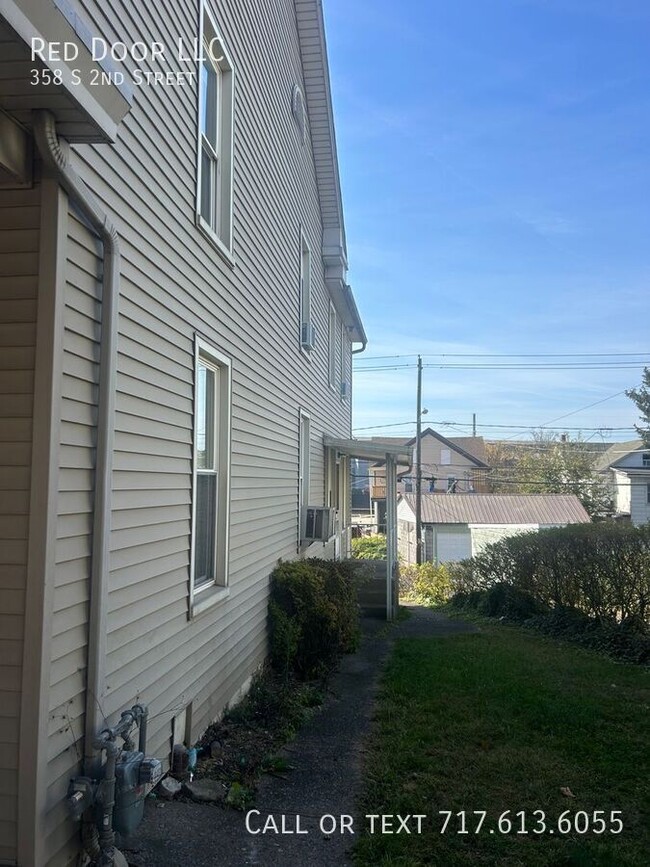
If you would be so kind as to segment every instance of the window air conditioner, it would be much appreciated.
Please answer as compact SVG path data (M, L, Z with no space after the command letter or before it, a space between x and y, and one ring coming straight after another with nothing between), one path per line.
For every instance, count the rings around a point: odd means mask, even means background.
M315 349L316 331L315 326L310 322L302 322L301 343L303 348L311 350Z
M309 542L316 541L328 541L334 534L334 527L335 509L326 507L308 507L304 508L303 526L304 528L303 541Z

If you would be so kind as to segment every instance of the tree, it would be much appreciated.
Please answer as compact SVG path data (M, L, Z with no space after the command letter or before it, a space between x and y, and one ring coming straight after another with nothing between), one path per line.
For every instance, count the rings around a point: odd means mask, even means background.
M646 447L650 447L650 368L644 367L643 380L641 385L637 388L633 388L626 391L626 395L635 403L646 426L635 425L635 429Z
M580 439L559 438L544 431L533 433L534 438L530 443L494 443L487 454L493 470L489 477L491 488L494 492L575 494L593 520L600 520L612 515L614 506L612 493L604 480L593 472L594 456L590 444Z

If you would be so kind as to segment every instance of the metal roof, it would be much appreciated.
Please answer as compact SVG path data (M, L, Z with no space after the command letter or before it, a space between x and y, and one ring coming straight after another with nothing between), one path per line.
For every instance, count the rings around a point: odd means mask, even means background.
M441 494L422 494L422 522L429 524L447 523L460 524L555 524L585 523L590 521L589 515L575 495L542 494ZM406 494L402 498L415 515L415 494Z

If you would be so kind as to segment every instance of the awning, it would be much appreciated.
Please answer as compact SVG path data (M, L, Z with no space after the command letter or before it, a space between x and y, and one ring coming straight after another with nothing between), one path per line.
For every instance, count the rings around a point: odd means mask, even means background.
M91 49L93 37L101 35L86 23L66 0L0 0L0 107L25 129L30 130L32 109L46 109L54 115L59 133L70 142L110 142L116 139L118 125L130 108L133 97L131 88L126 81L117 83L114 68L105 61L94 60ZM58 50L59 56L45 63L38 56L32 60L32 45L43 45L45 56L51 51ZM71 60L67 61L62 58L64 44ZM47 64L50 72L43 76Z
M413 451L412 447L397 444L393 445L373 443L352 438L348 439L335 437L325 434L323 440L325 447L335 449L341 453L362 460L381 461L391 457L396 464L403 464L410 465L412 461Z
M398 464L412 464L412 446L382 444L323 435L323 442L325 447L352 458L377 462L386 461L386 536L387 546L386 569L386 618L393 621L397 614L399 598L398 577L397 503L397 474L396 469Z

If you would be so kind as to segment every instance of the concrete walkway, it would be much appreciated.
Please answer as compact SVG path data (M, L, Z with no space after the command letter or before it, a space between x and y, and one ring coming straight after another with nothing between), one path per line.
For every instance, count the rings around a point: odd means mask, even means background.
M358 653L344 658L330 686L330 694L324 706L285 750L293 769L282 776L265 776L261 781L253 810L260 811L249 815L247 829L246 814L216 806L176 802L148 801L144 822L123 850L130 864L139 867L243 867L250 864L265 867L334 867L350 865L349 851L356 838L346 830L341 834L341 822L354 825L356 803L361 792L363 743L371 723L374 700L382 668L396 637L449 636L474 631L470 624L446 618L428 609L413 605L410 618L392 626L366 617L363 622L363 639ZM268 821L266 834L260 832Z

